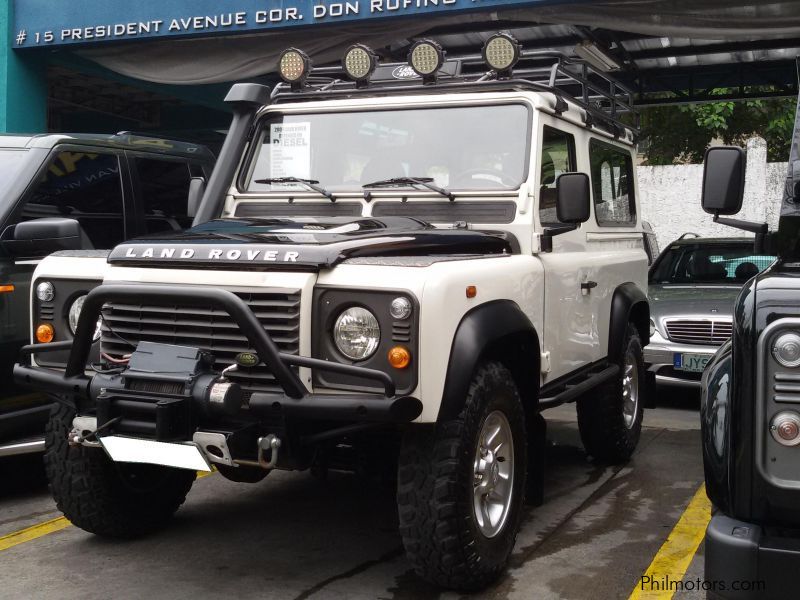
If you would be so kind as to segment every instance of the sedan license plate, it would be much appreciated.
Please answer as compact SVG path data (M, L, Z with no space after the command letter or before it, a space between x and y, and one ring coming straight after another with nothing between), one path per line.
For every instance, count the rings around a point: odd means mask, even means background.
M674 369L689 372L702 372L712 357L707 354L681 353L674 353Z

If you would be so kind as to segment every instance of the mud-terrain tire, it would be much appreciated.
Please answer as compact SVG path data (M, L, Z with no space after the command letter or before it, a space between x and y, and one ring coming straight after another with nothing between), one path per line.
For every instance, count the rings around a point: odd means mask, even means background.
M525 416L520 397L509 370L499 363L490 362L479 366L470 385L464 407L457 417L431 426L421 426L410 429L403 438L399 463L397 496L400 531L408 558L422 578L436 585L461 591L478 591L496 579L505 569L516 539L524 501L527 458ZM501 506L494 523L476 508L476 498L482 500L490 497ZM480 481L475 471L480 468L488 485L497 484L490 496L485 496L486 487L476 494ZM499 430L491 446L487 439L495 429ZM496 450L484 454L483 444ZM496 500L507 495L505 503ZM504 443L497 448L499 439ZM500 479L503 474L509 479Z
M52 410L46 430L45 468L52 493L58 507L73 524L91 533L106 537L125 538L137 537L159 529L166 525L183 502L196 477L195 471L148 465L113 463L102 449L68 445L67 440L74 415L74 409L57 403Z
M623 342L621 355L613 358L615 362L621 368L619 374L607 382L578 400L577 405L577 412L580 435L586 452L599 461L612 464L618 464L629 460L637 446L641 433L645 388L645 371L641 339L635 326L629 322Z

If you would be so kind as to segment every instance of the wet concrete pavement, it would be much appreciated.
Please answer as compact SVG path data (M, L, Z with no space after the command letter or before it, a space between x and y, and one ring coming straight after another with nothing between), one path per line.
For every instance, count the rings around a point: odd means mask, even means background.
M303 473L278 473L255 485L230 483L218 474L198 480L171 528L159 534L131 542L107 541L70 527L0 552L0 596L4 598L168 598L193 600L226 596L238 598L378 598L395 599L456 598L454 593L443 593L418 579L405 559L397 529L393 491L347 474L333 474L324 482ZM549 413L548 469L545 505L527 510L508 573L481 598L628 598L703 479L696 405L648 411L639 450L628 466L611 468L594 465L582 452L571 406ZM46 488L34 479L20 486L5 485L0 491L0 536L58 516ZM702 547L688 574L702 574ZM9 464L0 465L4 483L10 482ZM681 599L701 596L683 593Z

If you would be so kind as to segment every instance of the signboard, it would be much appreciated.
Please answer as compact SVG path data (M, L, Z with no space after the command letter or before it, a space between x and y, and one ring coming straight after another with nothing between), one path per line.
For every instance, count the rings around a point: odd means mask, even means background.
M526 6L565 4L572 0L226 0L140 0L134 3L127 0L16 0L13 47L19 49L73 45L87 45L101 43L192 36L225 35L276 30L308 25L364 22L392 17L413 16L442 16L472 11L488 11Z

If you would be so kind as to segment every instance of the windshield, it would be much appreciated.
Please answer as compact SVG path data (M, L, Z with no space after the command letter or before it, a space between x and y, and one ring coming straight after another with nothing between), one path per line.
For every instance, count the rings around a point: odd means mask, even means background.
M260 180L291 177L317 181L328 191L362 191L362 185L399 177L430 178L435 185L450 189L515 189L525 180L528 157L528 109L522 104L410 109L272 116L262 125L258 146L245 180L245 189L249 191L306 190L301 183L256 183Z
M26 151L22 150L0 149L0 189L3 190L7 189L19 171L24 162Z
M752 244L698 244L677 245L670 247L659 260L650 276L650 284L723 284L740 286L765 269L775 260L775 256L761 255L754 255Z

